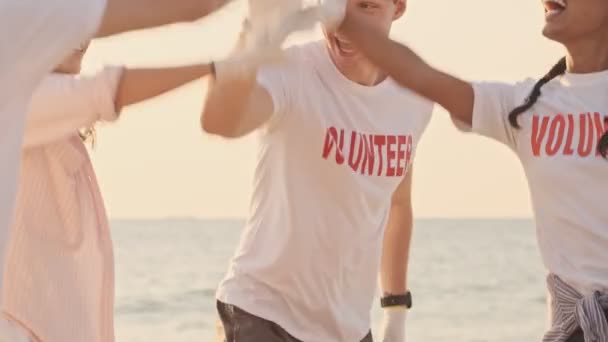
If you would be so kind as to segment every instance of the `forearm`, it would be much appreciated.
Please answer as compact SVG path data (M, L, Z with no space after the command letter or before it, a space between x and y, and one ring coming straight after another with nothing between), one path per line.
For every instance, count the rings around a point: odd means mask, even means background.
M195 65L179 67L163 68L125 69L116 96L116 107L118 111L123 107L150 99L160 95L210 74L210 64Z
M412 50L404 45L392 40L384 34L358 21L356 18L347 18L342 27L351 41L376 65L385 72L394 80L401 85L442 106L453 116L457 119L467 123L471 122L474 97L473 87L467 82L436 69L429 65Z
M405 295L408 291L407 277L409 253L413 222L411 205L409 199L411 184L411 178L400 187L401 191L396 192L402 196L403 201L393 200L385 233L383 251L381 262L380 282L383 297ZM382 342L405 342L405 324L407 313L407 306L399 304L397 305L390 305L384 308L383 333ZM399 198L399 195L393 197Z
M397 295L406 293L408 291L407 276L410 246L413 223L411 211L406 211L394 205L390 212L389 219L384 239L384 245L381 262L381 269L380 280L383 293Z
M106 10L100 26L95 37L104 37L124 32L155 27L169 24L194 21L207 15L226 4L230 0L107 0Z

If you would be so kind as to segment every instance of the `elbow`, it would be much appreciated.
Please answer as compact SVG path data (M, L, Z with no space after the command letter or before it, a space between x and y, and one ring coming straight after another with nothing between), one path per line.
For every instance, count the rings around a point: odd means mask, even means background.
M245 110L243 102L234 100L241 94L234 94L230 89L224 90L211 87L208 92L207 97L204 103L200 121L202 131L208 134L218 136L225 138L237 138L244 135L241 128L241 121Z
M216 129L213 124L208 118L209 116L207 112L203 111L201 114L200 120L200 124L202 131L203 132L209 134L216 134L215 131Z
M207 111L204 111L201 116L200 122L202 131L205 133L212 135L217 135L222 136L223 131L224 131L221 126L217 121L212 118L213 114Z
M201 116L200 122L202 131L207 134L220 137L227 138L238 138L239 136L237 130L230 126L229 123L218 118L217 114L208 111L204 111Z

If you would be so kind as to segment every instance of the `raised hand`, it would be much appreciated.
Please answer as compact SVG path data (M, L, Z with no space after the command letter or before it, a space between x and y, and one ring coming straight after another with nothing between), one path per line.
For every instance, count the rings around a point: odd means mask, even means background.
M230 57L215 64L216 79L239 78L250 77L260 65L277 63L282 60L283 53L282 46L287 37L295 32L314 28L315 24L321 21L321 17L325 12L318 6L303 8L300 0L250 0L250 14L243 27L237 47Z

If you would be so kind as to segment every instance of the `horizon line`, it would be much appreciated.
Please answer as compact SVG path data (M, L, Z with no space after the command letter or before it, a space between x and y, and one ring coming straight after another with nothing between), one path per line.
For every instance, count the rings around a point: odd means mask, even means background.
M177 216L155 217L111 217L110 216L109 221L185 221L199 220L220 221L241 221L246 220L246 217L235 217L227 216L223 217L219 216L215 217L215 216L206 217L200 216L201 217L193 216ZM480 216L476 217L472 216L471 217L457 216L424 216L420 217L415 217L414 220L533 220L534 216Z

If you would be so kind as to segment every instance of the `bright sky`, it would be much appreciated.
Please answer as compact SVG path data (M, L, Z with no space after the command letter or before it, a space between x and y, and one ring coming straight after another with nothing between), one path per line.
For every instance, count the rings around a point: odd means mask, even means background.
M228 141L203 135L198 127L206 81L199 81L162 97L127 109L117 124L99 128L97 146L92 155L110 215L114 218L218 217L244 217L247 212L254 158L253 140L248 138L237 141ZM561 47L542 38L543 12L540 1L522 0L410 0L408 13L394 25L393 38L407 43L436 66L470 80L494 80L513 81L530 76L541 76L560 58ZM415 213L419 217L530 217L530 204L526 181L516 157L506 148L484 138L463 134L456 131L443 110L438 109L418 149L414 178L414 197ZM223 55L232 47L245 12L242 0L209 18L193 25L181 25L97 41L91 47L87 60L89 64L102 62L132 66L151 66L203 62ZM295 37L296 42L320 37L318 32Z

